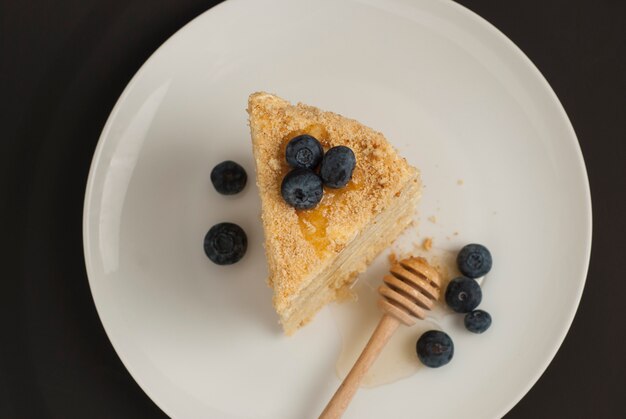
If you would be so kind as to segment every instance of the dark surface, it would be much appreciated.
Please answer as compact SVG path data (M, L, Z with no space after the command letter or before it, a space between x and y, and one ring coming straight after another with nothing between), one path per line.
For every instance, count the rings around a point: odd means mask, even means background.
M164 416L134 382L111 347L98 318L88 286L82 254L81 219L84 188L92 153L103 125L118 96L137 69L162 42L192 18L211 6L211 2L195 0L78 0L34 1L0 0L0 77L2 145L0 176L3 243L2 305L2 339L0 347L0 418L155 418ZM526 397L509 413L508 418L626 418L623 396L626 385L626 333L623 325L626 284L623 277L626 176L625 166L626 72L626 3L620 0L577 1L567 0L462 0L464 4L494 24L507 35L533 60L553 87L573 122L586 160L592 191L594 215L594 242L587 285L574 324L552 364Z

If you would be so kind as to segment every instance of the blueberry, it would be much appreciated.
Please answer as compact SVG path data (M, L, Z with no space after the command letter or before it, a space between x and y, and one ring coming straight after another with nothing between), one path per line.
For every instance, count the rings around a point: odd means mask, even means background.
M247 175L242 166L232 161L227 160L220 163L213 168L210 176L212 184L219 193L225 195L232 195L238 193L245 187L247 180Z
M290 140L286 147L286 160L288 164L294 168L298 168L313 169L317 167L321 161L323 156L323 148L317 139L309 135L299 135Z
M454 345L452 339L444 332L436 330L430 330L421 335L416 344L416 350L418 357L423 364L432 368L437 368L449 363L453 356L454 352Z
M457 256L457 264L459 269L462 274L470 278L477 278L485 275L491 270L492 264L492 257L489 251L485 246L478 244L468 244L461 249Z
M323 157L320 170L320 175L325 185L331 188L342 188L351 180L353 171L356 164L356 159L353 151L349 148L345 146L337 146L329 149Z
M209 230L204 239L204 251L211 261L219 265L229 265L237 262L245 255L247 248L247 237L243 229L234 223L224 222L215 225Z
M309 209L314 207L321 201L323 193L322 179L310 169L292 169L284 178L281 185L281 195L286 202L297 209Z
M486 331L490 326L492 322L492 318L488 312L481 310L475 310L470 312L465 315L464 322L466 329L471 332L480 334Z
M482 292L479 284L473 279L465 277L458 277L449 282L445 294L445 300L449 307L454 311L460 313L466 313L475 309L480 303L482 299Z

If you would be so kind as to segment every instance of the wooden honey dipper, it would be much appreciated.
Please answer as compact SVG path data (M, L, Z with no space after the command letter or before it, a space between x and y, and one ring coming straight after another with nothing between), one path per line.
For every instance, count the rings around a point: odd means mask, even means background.
M421 257L409 257L393 264L388 275L383 278L384 283L380 286L378 290L382 297L377 303L384 313L379 323L355 364L321 414L319 419L334 419L342 416L359 387L361 381L388 341L401 323L410 326L416 323L416 318L424 319L427 311L431 310L440 293L440 278L438 272Z

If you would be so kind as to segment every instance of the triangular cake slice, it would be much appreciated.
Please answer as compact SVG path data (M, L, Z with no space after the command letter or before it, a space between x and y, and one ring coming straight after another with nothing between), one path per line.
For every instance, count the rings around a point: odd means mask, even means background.
M249 96L248 110L260 198L270 285L274 290L274 305L286 334L290 335L307 322L327 303L349 295L349 287L360 272L410 224L421 189L420 174L403 159L380 133L352 119L302 104L293 105L277 96L260 92ZM352 149L356 157L356 165L352 179L344 189L324 189L324 195L317 207L309 210L297 210L284 201L280 192L281 181L290 169L285 160L285 148L288 141L299 134L310 134L320 141L325 151L332 146L343 145Z

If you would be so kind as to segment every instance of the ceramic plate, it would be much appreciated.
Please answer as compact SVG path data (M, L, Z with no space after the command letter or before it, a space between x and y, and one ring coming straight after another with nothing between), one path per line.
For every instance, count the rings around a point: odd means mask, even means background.
M573 128L550 86L518 48L485 20L449 0L322 0L230 0L206 12L180 30L149 59L129 84L108 119L93 159L84 209L84 242L89 281L97 309L112 344L135 380L168 415L178 418L316 418L339 383L335 368L343 346L341 311L329 306L292 338L283 337L271 304L271 291L267 286L260 213L245 109L249 93L263 90L349 116L384 133L410 163L421 169L425 187L414 227L393 246L406 248L426 237L432 237L436 248L453 252L467 242L482 242L491 249L496 263L483 285L482 307L492 313L494 324L483 336L465 332L458 316L444 316L438 324L455 339L455 357L449 365L438 369L421 368L409 377L359 391L345 417L354 418L407 417L444 418L492 418L504 415L530 388L553 358L571 323L584 286L591 243L591 205L585 167ZM213 265L202 252L203 236L212 225L223 220L240 224L248 234L249 250L240 263L224 267ZM249 174L249 184L241 194L227 198L216 193L208 178L213 165L228 158L241 163ZM375 283L386 269L386 251L361 278L359 283Z

